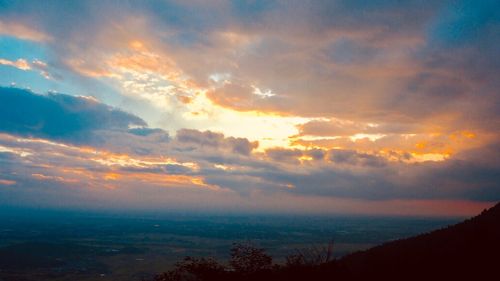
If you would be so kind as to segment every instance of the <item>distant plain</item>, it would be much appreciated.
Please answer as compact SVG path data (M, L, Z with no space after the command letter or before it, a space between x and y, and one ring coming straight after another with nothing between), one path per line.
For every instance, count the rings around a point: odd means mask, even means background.
M169 269L185 256L205 257L210 256L222 261L227 260L232 243L237 242L248 241L266 249L276 262L283 261L286 256L304 249L319 248L326 246L330 241L334 240L334 255L338 257L356 251L366 249L384 242L407 237L432 230L458 222L462 218L385 217L262 215L213 215L187 214L137 215L89 214L35 211L4 211L0 213L0 280L17 280L22 281L43 280L140 280Z

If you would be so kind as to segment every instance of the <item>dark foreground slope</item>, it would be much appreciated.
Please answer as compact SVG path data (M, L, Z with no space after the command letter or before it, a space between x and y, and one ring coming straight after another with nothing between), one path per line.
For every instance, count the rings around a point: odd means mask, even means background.
M488 280L486 277L497 276L500 269L500 203L490 209L484 211L479 215L463 222L443 229L411 238L387 243L362 252L352 254L341 259L338 265L344 268L356 279L370 280L380 278L395 280L395 279L406 280L434 280L439 278L462 280L466 278L472 280Z
M308 263L309 259L302 256L290 257L285 265L271 265L271 258L264 254L263 250L244 246L230 251L240 253L232 257L230 264L236 263L237 266L226 267L210 259L188 259L178 264L176 269L156 277L154 281L205 280L271 280L275 281L288 280L405 280L497 280L500 266L500 203L475 217L450 227L407 239L387 243L362 252L354 253L339 260Z

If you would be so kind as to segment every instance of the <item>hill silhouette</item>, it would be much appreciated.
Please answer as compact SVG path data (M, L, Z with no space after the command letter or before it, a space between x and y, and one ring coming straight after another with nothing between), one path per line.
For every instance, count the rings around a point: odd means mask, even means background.
M442 278L446 280L455 279L460 280L464 279L477 280L497 275L500 262L500 202L493 207L484 211L477 216L455 225L411 238L395 241L378 246L365 251L352 254L342 258L339 262L339 266L346 268L354 279L378 278L406 280L424 280Z
M473 280L487 280L497 275L500 262L500 202L498 204L476 216L458 224L410 238L389 242L365 251L354 253L337 260L324 259L319 252L317 261L311 262L311 258L303 255L288 256L286 265L272 265L271 257L267 256L263 250L246 245L238 245L231 250L232 254L231 267L228 268L212 259L203 259L187 258L183 261L178 263L176 269L157 276L154 280L158 281L181 280L313 280Z

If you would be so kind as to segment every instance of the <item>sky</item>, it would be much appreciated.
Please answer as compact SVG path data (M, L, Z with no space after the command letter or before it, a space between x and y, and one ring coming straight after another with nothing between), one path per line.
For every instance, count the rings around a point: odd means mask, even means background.
M21 1L0 0L0 206L125 211L167 211L178 210L200 212L444 216L470 216L500 200L500 7L500 1L398 1L394 0L308 1L196 1Z

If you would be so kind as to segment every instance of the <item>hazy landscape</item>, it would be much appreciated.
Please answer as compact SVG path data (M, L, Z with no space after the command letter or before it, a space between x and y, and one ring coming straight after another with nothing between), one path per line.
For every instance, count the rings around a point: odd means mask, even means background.
M227 260L232 243L250 241L266 249L276 262L284 262L284 257L297 251L314 247L323 247L334 239L334 255L338 257L354 251L366 249L385 242L410 236L445 226L460 220L456 218L357 217L353 216L321 217L296 216L244 215L237 216L181 214L168 214L153 216L124 215L71 213L28 210L4 211L0 214L2 223L0 230L0 278L8 280L138 280L171 269L174 264L186 256L203 257L212 256L222 261Z

